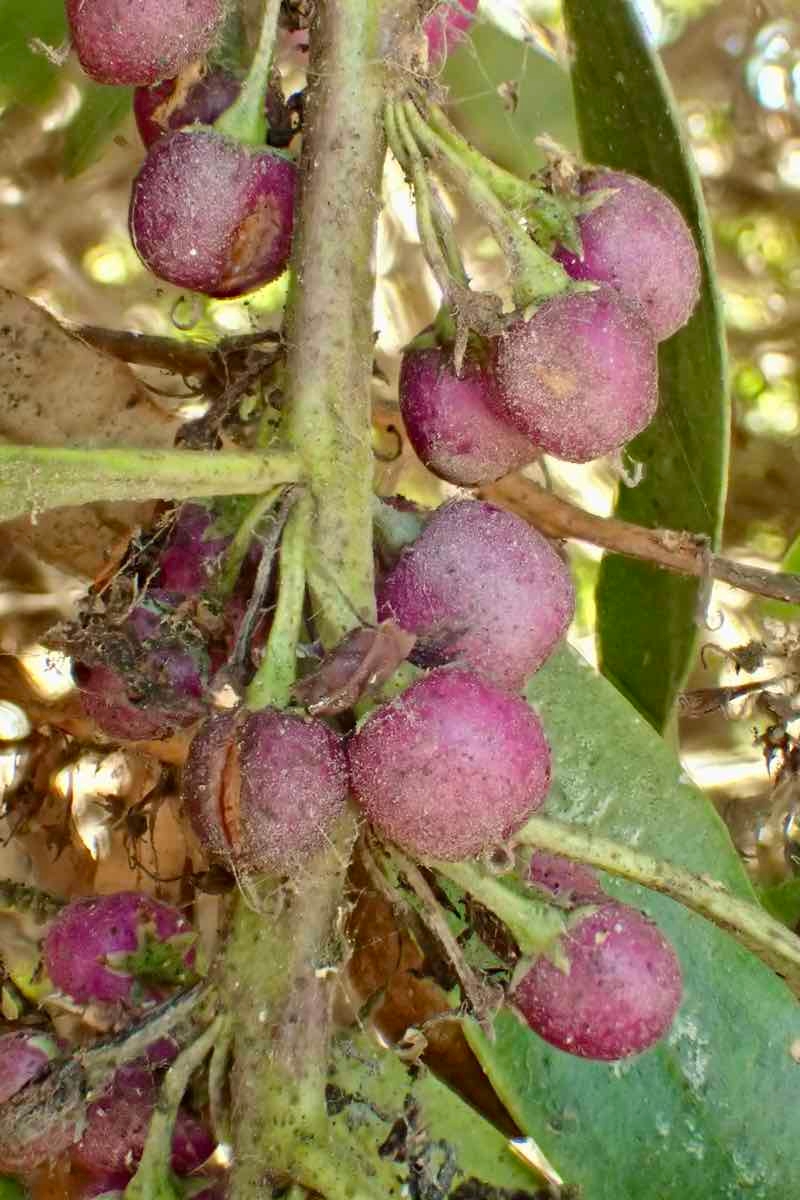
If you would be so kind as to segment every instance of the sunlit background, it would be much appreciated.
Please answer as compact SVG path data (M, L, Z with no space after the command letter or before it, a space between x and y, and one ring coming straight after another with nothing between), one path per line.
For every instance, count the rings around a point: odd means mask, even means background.
M724 552L749 563L776 567L790 558L800 527L800 343L800 19L793 4L732 0L638 0L650 34L663 53L711 208L732 362L734 427ZM148 276L133 251L126 229L129 184L143 152L124 108L110 139L92 150L91 93L71 64L28 102L5 102L0 78L0 283L35 300L63 319L196 340L278 326L286 278L243 300L215 301L184 295ZM40 646L47 627L70 613L84 582L9 545L0 548L0 652L15 659L13 697L0 702L0 790L9 802L31 780L55 807L68 801L79 846L96 866L122 845L120 814L135 782L141 796L142 776L129 755L109 745L85 750L62 729L57 752L43 748L36 715L45 700L67 704L70 686L68 663ZM545 132L570 148L577 146L557 6L544 0L490 0L497 19L527 37L517 42L484 19L449 64L441 82L449 87L452 115L480 147L517 171L531 171L542 161L533 139ZM688 771L712 795L752 865L759 837L781 838L794 831L794 788L774 797L761 746L754 740L769 720L743 700L681 725L680 746ZM439 296L421 256L410 193L391 159L385 177L386 206L379 230L379 285L375 301L378 364L388 380L378 398L390 405L400 349L433 316ZM714 588L700 641L727 650L766 636L779 642L794 612L719 585ZM564 493L598 514L609 513L617 480L607 463L580 469L548 464L554 482ZM503 272L492 239L453 203L470 273L479 286L500 286ZM592 657L593 590L600 555L587 546L570 549L581 594L573 640ZM733 659L714 653L692 673L691 688L741 683ZM433 503L443 488L417 467L390 480L408 494ZM183 384L149 374L163 404L176 409L186 400ZM287 95L302 84L302 54L287 44L283 66ZM74 169L98 154L80 173L64 176L63 166ZM775 675L776 663L767 661L762 674Z

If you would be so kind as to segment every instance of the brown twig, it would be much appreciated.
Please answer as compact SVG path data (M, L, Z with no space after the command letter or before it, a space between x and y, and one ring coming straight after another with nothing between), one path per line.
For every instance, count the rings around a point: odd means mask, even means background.
M69 332L92 347L127 362L145 366L161 367L182 375L213 374L219 376L224 363L233 354L244 352L263 343L275 343L280 341L280 335L272 331L263 331L221 339L207 345L181 341L176 338L143 334L125 330L117 330L88 325L69 327Z
M688 532L645 528L613 518L600 517L589 513L522 476L509 476L480 490L481 497L514 511L549 537L574 539L591 543L622 555L649 562L675 573L718 580L745 591L789 603L800 604L800 576L752 567L710 552L706 538Z

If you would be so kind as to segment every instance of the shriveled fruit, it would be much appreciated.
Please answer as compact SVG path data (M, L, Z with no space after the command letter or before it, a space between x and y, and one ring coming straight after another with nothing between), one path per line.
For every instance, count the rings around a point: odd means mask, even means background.
M529 1026L547 1042L569 1053L590 1059L614 1060L637 1054L651 1047L665 1035L683 998L680 965L673 949L657 927L640 912L623 904L607 903L586 914L577 913L554 953L538 958L516 986L511 1001Z
M182 800L195 832L207 853L233 866L237 871L286 873L295 869L309 854L325 846L329 830L343 810L348 788L347 762L339 737L324 722L270 709L250 713L218 713L209 718L193 739L183 778Z
M94 1173L113 1173L133 1171L138 1163L158 1096L158 1083L152 1071L136 1063L118 1068L104 1093L88 1105L86 1125L81 1138L72 1151L72 1162ZM172 1143L172 1168L179 1174L186 1174L197 1169L213 1153L215 1142L208 1129L184 1108L178 1112Z
M610 189L614 192L595 208L580 217L578 223L583 252L580 257L561 247L556 255L573 278L607 283L642 306L658 341L669 338L689 319L698 299L701 279L699 256L690 231L679 209L668 196L642 179L622 172L599 170L585 173L579 189L584 196Z
M437 510L417 540L406 549L378 586L378 608L381 619L392 619L419 638L410 658L419 665L432 666L450 662L463 664L504 687L516 691L545 660L564 633L574 612L574 590L568 568L544 537L513 514L478 500L453 501Z
M465 358L460 375L456 371L451 354L445 348L408 349L403 356L399 384L400 407L407 433L417 455L430 471L449 482L469 486L489 482L533 460L538 454L537 448L497 413L498 403L488 398L495 385L490 370L472 357Z
M213 536L210 531L215 519L214 512L200 504L186 503L180 509L166 545L159 558L157 575L154 581L157 587L168 593L184 596L195 596L207 589L231 540L230 536Z
M444 0L433 9L425 21L423 27L427 39L429 60L432 65L438 66L457 45L464 39L472 24L480 0Z
M132 240L139 255L153 273L171 283L216 297L238 296L273 280L285 270L291 249L297 172L293 163L276 151L253 149L210 129L189 129L162 138L152 146L132 188L129 222Z
M56 1064L41 1078L32 1080L0 1105L0 1171L26 1176L42 1165L54 1163L66 1152L80 1134L86 1107L86 1081L82 1067L77 1061L69 1059Z
M67 0L66 9L72 43L85 72L100 83L124 85L150 84L175 75L191 61L205 54L211 46L225 9L224 0L117 0Z
M553 903L566 908L572 908L583 904L608 902L608 897L603 891L595 874L591 869L562 856L542 851L535 851L530 858L525 878L534 889L544 894Z
M348 750L353 792L369 819L383 835L416 855L452 860L466 859L505 841L544 800L550 781L550 753L539 719L523 701L496 688L469 671L454 668L436 670L414 684L392 702L377 710L352 737Z
M136 892L120 892L115 894L81 898L71 901L54 919L45 937L43 958L46 971L55 986L79 1004L97 1003L120 1004L132 1009L162 994L169 985L185 982L190 977L195 955L192 947L195 939L191 925L176 908Z
M46 1034L30 1031L17 1031L0 1036L0 1103L4 1102L19 1091L23 1086L47 1073L53 1060L59 1057L58 1045L53 1038Z
M499 341L496 362L497 397L501 413L532 441L548 453L568 461L585 462L614 451L645 429L654 418L658 402L657 343L643 308L605 284L588 293L561 294L543 304L528 320L517 320Z

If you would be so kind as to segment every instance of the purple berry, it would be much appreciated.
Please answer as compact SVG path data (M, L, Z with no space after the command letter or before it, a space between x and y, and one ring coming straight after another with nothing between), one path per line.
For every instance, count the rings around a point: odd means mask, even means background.
M641 305L658 341L668 338L687 322L697 302L701 279L699 257L690 231L680 211L670 198L649 183L629 174L602 170L585 174L581 182L581 193L587 195L604 189L616 189L614 194L578 220L583 252L580 258L561 247L556 255L573 278L607 283Z
M52 922L44 942L44 966L54 986L80 1004L97 1002L137 1008L144 1002L162 995L166 985L182 982L190 975L194 959L192 927L179 911L171 906L135 892L121 892L113 894L72 900Z
M120 1172L107 1173L92 1174L76 1191L71 1194L71 1200L101 1200L121 1200L131 1176Z
M94 1174L133 1172L140 1158L151 1119L158 1097L158 1084L151 1070L138 1064L131 1064L118 1069L103 1094L88 1106L84 1133L72 1152L73 1163ZM172 1169L179 1174L186 1174L197 1169L214 1152L215 1142L207 1127L182 1108L178 1114L172 1141Z
M252 149L209 129L179 131L154 143L133 184L129 220L131 236L138 254L153 273L170 283L217 297L232 297L248 292L277 278L286 268L291 248L297 172L293 163L275 151Z
M569 570L544 537L518 517L478 500L453 501L437 510L417 540L406 549L378 586L379 619L392 619L419 639L411 657L418 664L430 666L451 662L461 663L509 690L519 690L530 675L542 664L567 629L574 610L574 591Z
M84 71L100 83L124 85L150 84L175 75L190 62L206 53L211 45L225 9L224 0L71 0L67 0L66 8L72 42Z
M668 1030L683 997L681 971L675 952L656 926L637 910L619 903L607 903L586 915L576 914L556 953L539 957L517 985L512 996L513 1003L528 1025L546 1041L568 1053L592 1059L615 1060L642 1052L660 1040Z
M26 1031L17 1031L0 1036L0 1103L3 1103L18 1092L24 1085L43 1076L48 1071L53 1060L60 1056L59 1048L54 1039L46 1034Z
M502 414L544 451L566 461L585 462L616 450L648 426L655 414L658 401L657 344L641 306L605 285L589 293L561 294L543 304L529 320L517 320L499 341L496 364L497 396Z
M193 827L206 853L246 872L292 872L311 853L324 847L330 828L343 810L348 790L347 762L339 737L324 722L266 708L254 713L218 713L207 720L193 740L183 778L183 801Z
M527 439L497 415L498 402L487 400L487 394L494 389L493 377L474 357L465 359L460 377L456 372L452 357L445 349L408 349L403 356L399 385L400 407L407 433L417 455L427 468L442 479L467 487L492 481L533 460L539 452Z
M215 520L213 512L199 504L188 503L181 507L176 521L170 533L169 540L159 559L158 572L155 581L157 587L168 593L194 597L206 590L232 538L224 536L209 537L208 532Z
M535 851L531 856L526 874L526 880L536 890L546 895L551 902L565 908L573 908L583 904L607 902L608 898L601 888L594 872L589 868L562 856L542 851Z
M498 689L466 670L438 669L412 685L393 702L377 710L354 735L348 748L353 792L372 823L385 836L413 854L451 860L465 859L506 841L543 802L550 781L550 754L540 721L523 701Z
M480 0L443 0L428 16L422 26L427 39L429 60L434 67L440 65L450 52L464 39L472 24Z
M138 87L134 94L133 109L138 131L145 146L149 147L164 135L193 124L213 125L217 118L233 104L240 92L240 82L224 68L214 68L193 79L187 86L181 77L165 80L149 87Z

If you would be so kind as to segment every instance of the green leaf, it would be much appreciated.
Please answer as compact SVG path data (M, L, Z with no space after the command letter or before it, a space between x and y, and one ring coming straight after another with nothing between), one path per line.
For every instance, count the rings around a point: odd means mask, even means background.
M661 406L654 424L630 445L630 454L646 468L643 481L635 488L621 487L616 510L619 517L648 527L661 526L706 535L714 547L718 545L726 490L729 419L726 364L719 297L714 284L711 239L699 182L683 137L663 68L647 44L632 0L564 0L564 12L573 53L572 79L581 143L586 159L647 178L673 198L688 221L701 254L704 278L700 302L688 325L659 348ZM602 565L598 587L598 633L603 672L617 684L657 729L665 729L678 692L682 689L694 654L699 581L672 575L645 564L607 555Z
M20 1183L7 1177L0 1177L0 1200L27 1200L27 1193Z
M99 158L115 131L130 111L133 93L131 88L110 86L88 81L83 88L82 102L76 116L67 129L63 155L63 168L66 175L71 177L77 175L95 162Z
M542 1181L515 1158L506 1137L424 1068L411 1070L392 1053L381 1049L373 1036L364 1033L340 1037L335 1044L328 1090L328 1102L334 1133L340 1129L369 1163L393 1132L398 1163L405 1163L413 1156L404 1152L403 1139L407 1136L420 1169L414 1195L444 1198L469 1181L478 1181L491 1189L505 1189L517 1200L536 1200ZM502 1200L495 1190L490 1195L476 1188L466 1195ZM408 1167L401 1167L401 1176L408 1176ZM385 1148L381 1158L391 1157Z
M759 898L763 906L771 915L793 929L800 923L800 878L790 878L779 883L758 889Z
M46 47L59 48L65 43L67 31L63 0L0 0L0 104L36 104L46 102L53 90L59 68L43 53L31 48L32 39L37 39Z
M783 1114L796 1111L800 1098L800 1067L793 1056L800 1044L800 1006L782 982L730 936L665 897L604 876L608 892L649 912L677 947L684 975L685 997L669 1037L651 1051L618 1064L588 1062L549 1047L507 1011L496 1020L496 1042L489 1043L471 1023L467 1034L498 1094L524 1132L535 1139L565 1181L581 1186L586 1200L707 1200L719 1197L783 1200L800 1194L800 1161L787 1137ZM660 738L613 687L567 648L559 652L530 682L527 695L542 717L554 755L554 786L546 807L547 814L594 828L611 838L723 881L735 894L752 899L752 889L717 812L683 774L680 764Z

